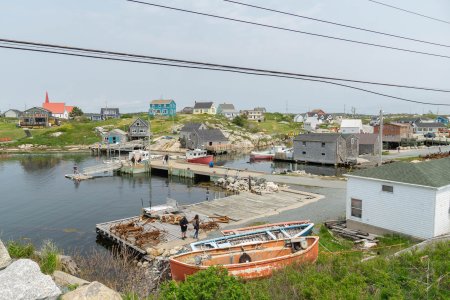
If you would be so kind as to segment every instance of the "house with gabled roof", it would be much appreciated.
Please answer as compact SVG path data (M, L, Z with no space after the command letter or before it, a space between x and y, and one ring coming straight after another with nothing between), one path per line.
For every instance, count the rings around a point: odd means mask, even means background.
M347 228L360 230L376 234L398 233L422 239L426 239L450 233L450 158L444 158L416 163L404 162L398 162L384 165L379 167L356 171L345 175L347 179L346 212Z
M135 140L148 138L149 134L149 123L141 118L138 118L132 122L129 127L128 132L128 136L130 140Z
M216 114L216 108L214 104L214 102L199 102L195 101L194 109L193 110L193 114Z
M435 121L439 123L441 123L445 125L446 126L448 126L450 121L450 117L442 116L438 116Z
M447 127L445 124L438 122L429 122L431 123L425 122L427 123L422 122L418 122L414 124L413 125L414 133L419 134L424 134L432 133L436 134L441 130L445 129Z
M217 109L217 114L220 114L224 116L229 119L233 119L237 116L239 115L239 111L236 110L233 104L223 103L221 105L220 103Z
M3 112L2 116L6 118L18 118L24 113L20 111L15 109L10 109L8 110L4 112Z
M220 129L209 129L205 124L201 123L188 123L181 129L180 134L180 143L182 148L193 149L204 149L208 150L212 152L217 152L216 149L222 150L227 148L230 144L229 140L226 138Z
M152 116L164 116L171 117L176 115L176 103L174 100L170 99L166 100L161 99L159 100L152 100L150 104L149 115Z
M68 106L63 102L50 102L48 94L48 92L46 92L46 96L45 101L42 105L42 109L43 108L51 112L53 117L63 119L69 119L69 115L72 111L74 107L75 106Z
M117 118L115 119L120 118L120 113L119 108L112 108L104 107L106 108L101 108L100 113L102 120Z

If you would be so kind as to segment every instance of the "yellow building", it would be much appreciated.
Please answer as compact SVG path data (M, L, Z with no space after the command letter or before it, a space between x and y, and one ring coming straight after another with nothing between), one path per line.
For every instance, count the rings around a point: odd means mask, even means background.
M215 106L213 102L198 102L196 101L194 106L193 113L194 114L216 114L216 110Z

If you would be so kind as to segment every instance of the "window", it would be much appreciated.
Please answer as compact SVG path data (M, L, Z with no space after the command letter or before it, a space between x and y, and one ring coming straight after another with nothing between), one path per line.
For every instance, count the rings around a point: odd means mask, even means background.
M325 143L323 141L321 144L322 147L325 147Z
M306 151L303 151L302 154L305 155L306 155Z
M382 185L382 191L386 192L393 193L393 186L386 185Z
M325 156L325 153L322 153L322 156Z
M302 142L302 146L306 146L306 142Z
M363 217L362 216L362 200L354 199L352 197L351 202L351 216L359 218Z

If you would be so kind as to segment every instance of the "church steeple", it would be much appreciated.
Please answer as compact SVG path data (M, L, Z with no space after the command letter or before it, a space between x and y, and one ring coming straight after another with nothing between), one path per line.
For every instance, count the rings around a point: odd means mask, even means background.
M48 92L46 92L46 94L45 103L49 103L49 99Z

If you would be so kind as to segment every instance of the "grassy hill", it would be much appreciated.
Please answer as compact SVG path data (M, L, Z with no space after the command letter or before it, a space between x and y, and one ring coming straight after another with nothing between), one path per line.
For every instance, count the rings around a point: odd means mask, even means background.
M138 117L148 120L147 114L142 114L128 115L128 114L119 119L111 119L103 121L91 121L84 118L73 120L65 121L59 126L42 129L34 129L30 130L33 136L32 138L27 138L22 128L17 127L18 120L10 119L0 118L0 138L10 138L12 142L2 145L8 147L16 147L23 144L43 145L56 148L73 145L89 145L94 143L100 141L100 137L95 133L95 127L117 128L127 131L129 125ZM174 130L181 128L183 124L191 122L199 122L233 131L241 131L247 133L253 133L262 132L275 136L299 133L300 123L294 123L291 116L287 116L277 113L266 113L266 121L259 123L245 120L243 126L237 126L222 116L218 115L202 115L180 114L173 118L161 118L159 117L151 119L151 128L153 136L176 135Z

